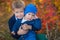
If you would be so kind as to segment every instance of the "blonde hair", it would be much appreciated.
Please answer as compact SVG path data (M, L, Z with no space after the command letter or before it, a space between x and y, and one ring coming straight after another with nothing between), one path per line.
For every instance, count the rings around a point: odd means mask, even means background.
M20 1L22 0L18 1L13 1L12 5L12 9L17 8L22 8L23 7L24 9L25 5L24 1Z

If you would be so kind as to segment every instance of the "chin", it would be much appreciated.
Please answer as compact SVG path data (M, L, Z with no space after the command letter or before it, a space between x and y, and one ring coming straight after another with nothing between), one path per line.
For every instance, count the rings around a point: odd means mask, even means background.
M19 19L23 18L21 17L17 18Z

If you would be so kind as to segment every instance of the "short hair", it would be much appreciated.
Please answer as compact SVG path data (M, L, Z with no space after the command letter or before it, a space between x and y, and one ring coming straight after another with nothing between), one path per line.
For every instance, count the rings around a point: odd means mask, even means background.
M23 7L24 8L25 7L25 3L22 1L14 1L12 4L12 9L17 8L22 8Z

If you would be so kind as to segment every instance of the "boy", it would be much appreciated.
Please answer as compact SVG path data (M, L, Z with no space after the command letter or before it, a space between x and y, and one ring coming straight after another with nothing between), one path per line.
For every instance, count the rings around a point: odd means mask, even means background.
M23 19L20 20L16 22L13 28L12 27L12 32L16 33L16 31L18 35L20 35L20 38L17 40L23 40L24 37L24 40L36 40L36 37L35 30L37 30L41 28L41 20L38 18L34 19L37 12L37 9L35 5L34 4L30 4L26 6L24 11L24 15ZM19 34L24 31L28 33L25 34ZM25 26L21 26L25 24L26 25L30 25L30 27L27 26L23 27ZM31 26L32 26L32 27L31 28ZM18 31L19 32L17 32L17 31Z
M24 15L24 9L25 5L23 1L17 2L19 1L14 1L12 4L12 12L14 13L12 17L9 19L8 23L10 31L11 33L13 26L17 20L22 18ZM11 35L15 38L18 39L19 37L17 34L15 35Z

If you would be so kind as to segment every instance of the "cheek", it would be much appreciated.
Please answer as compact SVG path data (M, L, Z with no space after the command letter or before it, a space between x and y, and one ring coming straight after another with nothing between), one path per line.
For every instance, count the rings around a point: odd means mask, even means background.
M21 14L20 12L20 15L24 15L23 11Z
M34 19L34 17L30 18L33 19Z
M25 15L26 18L29 18L28 15Z
M21 15L18 13L14 15L17 17L19 17Z
M24 16L24 13L20 14L23 16Z

